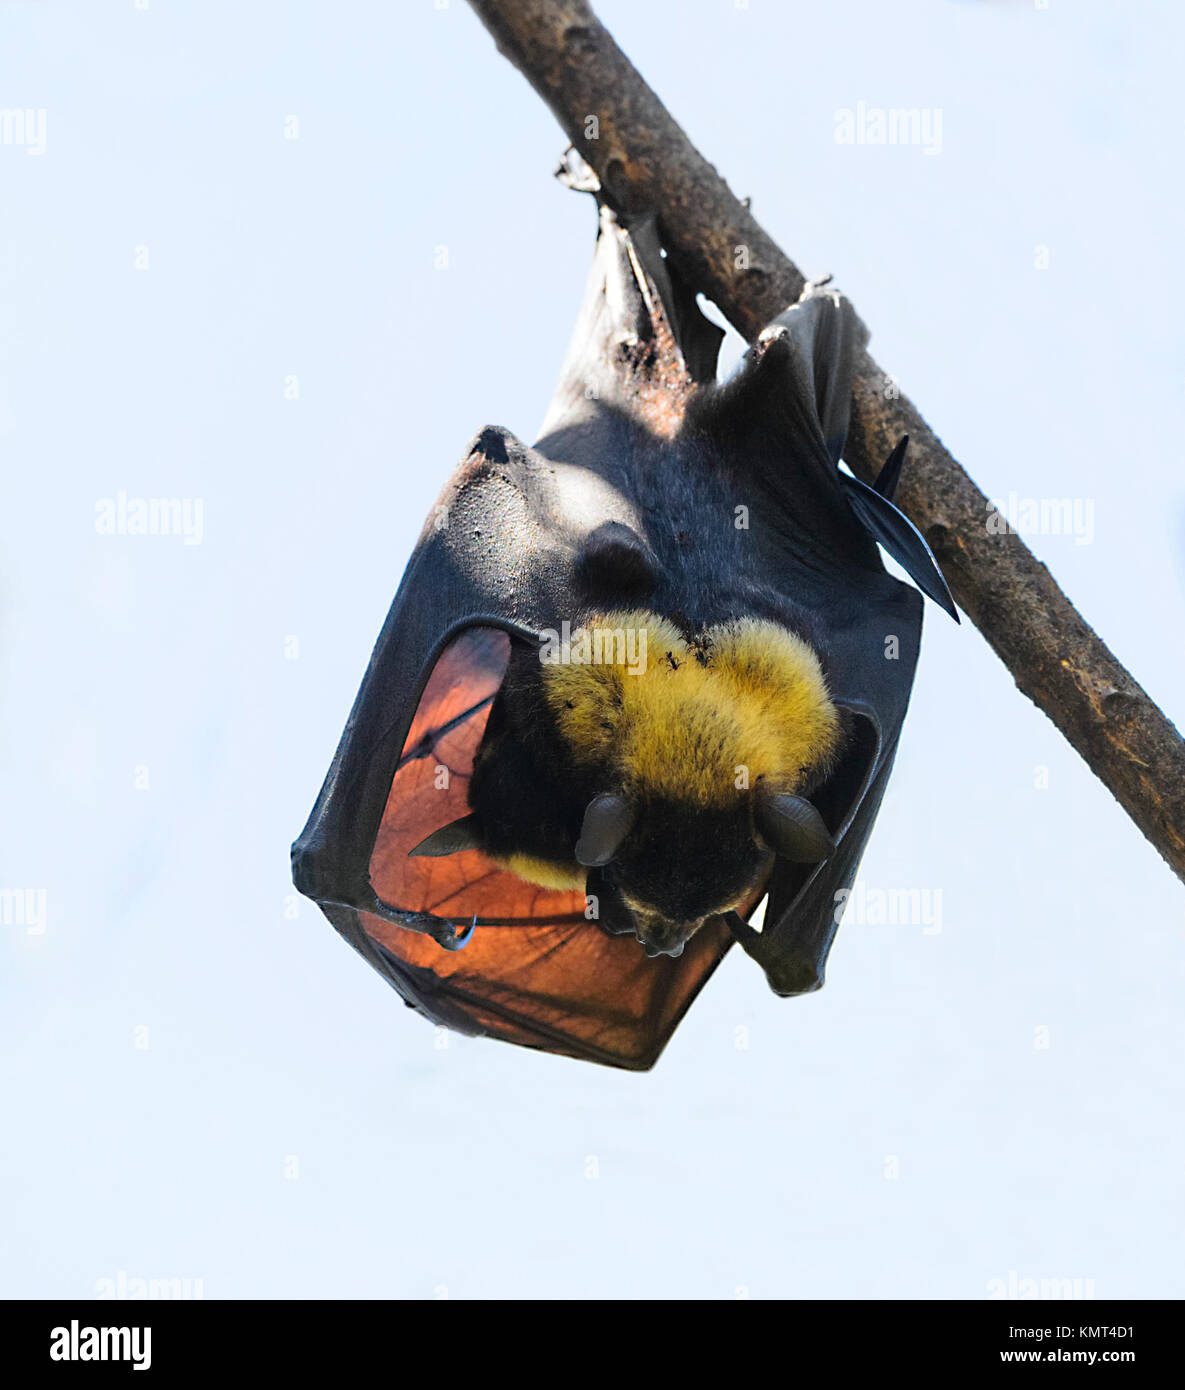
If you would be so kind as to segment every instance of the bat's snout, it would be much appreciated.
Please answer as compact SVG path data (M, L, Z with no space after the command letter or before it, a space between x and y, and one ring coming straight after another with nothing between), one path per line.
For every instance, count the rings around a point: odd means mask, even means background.
M681 939L677 944L667 946L658 946L643 938L639 938L647 956L651 958L656 958L663 955L675 958L681 956L685 947L686 941Z
M681 955L688 940L702 924L703 919L687 923L673 923L664 918L653 916L637 916L635 934L649 957L653 958L663 955L676 958Z

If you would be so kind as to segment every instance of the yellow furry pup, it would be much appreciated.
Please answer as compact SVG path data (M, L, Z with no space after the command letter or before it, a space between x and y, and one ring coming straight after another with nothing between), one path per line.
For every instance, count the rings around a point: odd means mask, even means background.
M633 662L563 662L542 665L546 702L575 761L610 769L618 786L642 798L663 798L703 807L736 804L760 778L779 790L795 791L809 770L828 763L836 749L840 727L817 656L805 641L773 623L745 618L706 629L693 644L671 622L643 609L602 614L585 623L591 633L636 634L632 646ZM622 643L601 641L600 648L619 654Z

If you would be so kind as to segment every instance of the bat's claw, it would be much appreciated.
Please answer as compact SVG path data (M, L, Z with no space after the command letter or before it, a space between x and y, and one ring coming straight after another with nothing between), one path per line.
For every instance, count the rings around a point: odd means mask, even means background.
M475 913L471 923L464 933L456 938L456 944L453 949L460 950L467 946L475 934L477 922L477 914Z

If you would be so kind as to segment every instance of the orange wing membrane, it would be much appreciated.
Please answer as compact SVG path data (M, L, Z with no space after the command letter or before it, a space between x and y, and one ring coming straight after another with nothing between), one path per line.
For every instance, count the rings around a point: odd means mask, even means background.
M443 858L409 858L407 852L435 828L464 815L470 770L509 651L508 635L491 629L469 629L454 640L440 656L418 705L390 789L369 862L370 880L380 899L407 912L453 919L459 929L477 923L464 949L446 951L433 938L370 913L360 915L364 930L428 998L448 1001L473 1023L473 1031L546 1050L630 1068L651 1067L682 1015L732 942L725 924L697 937L681 958L648 958L632 938L610 936L585 916L585 895L538 888L503 870L475 849Z

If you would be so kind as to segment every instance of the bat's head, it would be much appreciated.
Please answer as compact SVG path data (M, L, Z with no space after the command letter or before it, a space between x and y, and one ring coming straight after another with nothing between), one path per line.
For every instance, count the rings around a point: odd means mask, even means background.
M775 854L807 864L823 860L834 844L818 810L806 798L790 793L777 793L759 783L752 793L729 807L700 807L672 801L639 802L623 793L609 793L590 801L575 854L588 869L587 890L609 931L634 933L649 955L679 955L690 938L709 918L741 907L757 897Z

